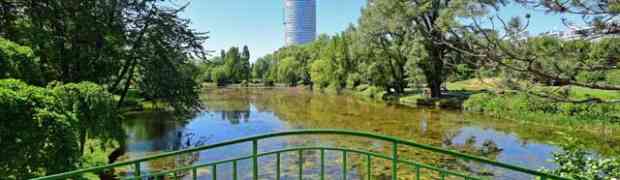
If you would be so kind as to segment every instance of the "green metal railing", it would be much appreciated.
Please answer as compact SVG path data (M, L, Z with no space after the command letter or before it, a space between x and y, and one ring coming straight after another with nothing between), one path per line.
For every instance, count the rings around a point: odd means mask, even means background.
M439 175L439 179L444 179L448 177L468 180L485 179L480 177L420 163L400 157L398 147L407 147L416 148L454 157L460 159L476 162L529 175L536 179L557 179L562 180L569 179L518 166L495 161L454 151L439 148L393 137L363 132L345 130L317 129L315 130L301 130L273 133L238 139L199 147L160 154L143 158L96 167L67 172L44 177L34 178L39 180L60 179L69 179L80 176L86 173L98 173L121 167L133 166L135 170L129 177L120 177L124 179L145 179L152 177L170 176L174 179L179 178L178 172L188 172L192 179L199 179L198 169L210 168L211 179L217 179L218 166L232 164L232 179L238 179L237 165L239 161L250 160L252 165L252 178L255 180L259 179L259 158L271 155L276 155L275 179L281 179L281 157L282 153L298 152L299 179L301 180L304 174L304 162L303 151L320 151L320 169L319 176L321 180L325 179L326 151L342 152L342 179L348 179L347 158L349 154L357 154L365 158L366 179L372 179L373 159L381 159L391 161L391 180L398 180L398 166L408 166L417 179L423 178L422 170L433 172ZM259 153L259 142L266 139L292 135L341 135L361 137L373 140L379 140L391 143L391 152L387 154L349 148L313 146L288 148ZM224 160L189 166L161 172L142 174L141 169L141 163L178 155L182 155L225 146L251 142L252 148L251 155Z

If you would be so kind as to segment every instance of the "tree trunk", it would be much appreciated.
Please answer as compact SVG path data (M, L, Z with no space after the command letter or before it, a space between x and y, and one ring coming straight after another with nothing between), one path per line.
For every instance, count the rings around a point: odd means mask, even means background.
M79 135L80 141L80 152L83 156L84 152L87 134L86 128L82 128L80 131Z
M427 80L427 85L431 92L431 98L437 98L441 97L441 87L444 77L442 56L443 58L442 49L436 44L432 44L426 48L429 52L429 61L425 71L425 75Z
M131 66L129 70L128 76L126 82L125 81L125 86L122 93L117 105L117 108L120 108L122 106L122 102L124 101L128 91L129 87L131 84L132 79L135 67L137 63L134 60L134 62Z
M432 80L430 80L428 84L428 88L430 89L431 95L432 98L436 98L441 97L441 84L442 84L441 80L438 79L440 78L432 78Z

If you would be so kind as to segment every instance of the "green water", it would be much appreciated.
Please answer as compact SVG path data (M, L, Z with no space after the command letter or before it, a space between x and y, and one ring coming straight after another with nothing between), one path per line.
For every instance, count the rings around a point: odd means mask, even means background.
M257 134L305 128L333 128L359 130L395 136L420 143L453 149L535 169L556 167L550 160L553 152L561 151L558 144L565 143L568 136L586 145L599 155L607 157L620 155L620 129L601 125L582 126L569 128L564 125L555 125L551 123L526 123L461 112L408 107L401 105L393 105L346 95L330 95L293 88L281 88L279 89L215 89L205 90L203 97L205 106L203 110L191 118L179 120L166 113L137 113L129 115L125 125L128 136L127 152L123 159L140 157L158 152L181 149L202 144L208 144ZM372 142L344 137L293 137L284 139L279 139L261 144L261 150L265 150L312 143L375 149L381 151L388 147L378 142ZM186 157L149 163L144 169L153 170L230 158L251 152L249 146L242 144L225 148L221 148L199 153ZM451 158L420 151L403 149L403 155L408 155L415 160L463 170L463 168L490 171L498 179L509 179L521 176L495 169L465 162L459 162ZM388 172L379 162L373 173L377 178ZM353 165L350 177L356 177L361 174ZM249 163L240 163L240 171L249 170ZM332 173L338 173L338 166L327 169ZM269 164L274 162L265 158L260 164ZM308 173L312 175L312 163L308 163ZM338 155L330 154L329 159L339 159ZM457 167L448 166L444 164L464 164ZM226 179L226 172L219 175Z

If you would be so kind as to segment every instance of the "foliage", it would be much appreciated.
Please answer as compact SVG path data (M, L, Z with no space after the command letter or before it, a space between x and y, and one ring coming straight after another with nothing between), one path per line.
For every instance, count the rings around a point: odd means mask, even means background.
M71 118L60 108L56 106L58 100L54 98L51 92L42 88L30 86L21 81L8 79L0 81L0 110L2 119L0 122L0 135L2 140L0 144L3 148L2 155L0 158L1 165L0 172L0 176L12 179L17 179L33 177L43 175L50 173L66 171L76 167L78 162L79 152L77 134L74 130L71 124Z
M4 117L0 121L0 143L4 148L0 161L2 165L0 169L0 176L12 179L19 179L38 176L71 170L80 166L81 159L87 138L92 139L100 139L101 142L122 141L124 132L120 126L120 119L115 110L112 95L108 93L101 87L92 83L67 84L65 85L55 84L48 89L29 85L20 80L10 79L0 80L0 117Z
M465 110L477 112L483 112L491 114L514 117L527 120L559 120L570 121L591 122L595 121L604 122L617 122L620 118L620 105L616 104L579 103L559 102L540 97L529 95L523 92L516 93L500 94L483 93L472 95L463 105Z
M151 100L160 100L171 106L177 114L188 115L196 110L200 106L198 89L199 85L192 76L195 67L191 63L175 65L178 67L170 66L170 63L156 61L143 66L152 70L146 70L141 73L143 76L138 80L137 85L145 98Z
M549 173L573 179L606 179L611 180L620 177L620 159L611 158L607 159L603 158L595 158L593 154L585 150L585 146L573 142L563 145L563 151L553 154L553 161L558 164L558 168L550 170L543 170Z
M203 64L203 69L201 73L206 74L207 78L203 78L204 81L212 82L216 82L219 86L225 85L231 83L240 83L244 81L247 82L250 80L251 74L253 70L251 69L249 61L250 55L249 48L245 45L241 54L238 47L232 47L227 51L222 50L221 56L213 58L207 63Z
M42 85L42 79L38 59L35 58L32 50L28 47L19 45L15 43L4 38L0 37L0 78L6 78L10 77L24 80L28 83L39 85Z
M251 65L252 73L252 78L258 80L265 82L268 81L269 75L269 69L272 65L273 61L273 56L271 55L267 55L265 56L257 59L256 62Z
M298 70L303 67L302 66L297 60L292 57L288 57L283 59L279 62L278 67L276 72L278 81L281 82L287 83L289 85L293 86L297 85L298 81L302 79L300 75Z
M377 85L392 89L398 93L403 93L407 85L407 80L409 73L405 72L406 65L410 59L409 55L413 53L414 43L414 30L410 27L414 26L413 21L409 20L413 17L406 13L410 8L407 2L400 1L376 0L370 3L362 12L362 16L360 19L360 42L368 45L369 49L365 49L360 53L368 53L369 60L365 66L371 68L369 72L377 72L373 74L382 76L378 81Z
M620 70L614 70L616 71L612 71L608 73L607 74L606 80L611 84L620 85Z
M343 32L333 36L321 35L313 42L307 44L290 46L278 50L268 57L272 63L260 62L262 67L268 64L270 74L267 79L291 85L300 82L306 84L310 82L320 88L333 87L340 89L348 87L352 88L361 84L367 84L380 87L391 93L402 94L410 84L424 84L432 90L432 96L437 97L441 95L440 85L451 76L453 80L460 80L473 77L475 66L465 61L476 59L468 55L459 53L445 45L446 42L453 43L460 47L465 45L457 44L466 42L465 36L453 32L461 27L456 19L462 17L475 17L484 15L487 8L496 8L499 2L495 1L474 2L466 1L443 1L437 0L409 1L374 0L369 2L363 10L357 26L351 25ZM479 13L469 13L465 10L475 10Z
M20 76L30 71L41 72L44 82L32 84L42 85L55 81L66 83L87 81L103 85L108 91L121 95L118 103L119 107L125 99L128 89L138 81L148 84L148 87L159 86L158 89L167 89L171 91L182 91L189 86L194 90L198 85L185 83L180 86L164 86L170 82L186 82L187 75L177 75L185 71L185 66L192 57L204 57L203 43L207 36L203 33L196 32L189 27L190 21L179 16L185 7L173 5L165 1L145 0L115 1L83 1L79 0L47 1L26 0L24 1L0 1L0 24L1 22L0 35L12 41L32 48L32 57L36 57L38 69L34 66L22 72L9 74L11 78L25 78ZM167 94L165 100L172 104L190 99L196 96L194 92ZM168 78L148 77L155 74L165 74ZM190 101L181 104L196 104Z
M100 139L104 142L108 140L121 140L125 138L121 125L120 118L117 112L116 105L112 94L108 93L104 88L96 84L88 82L81 82L83 83L53 84L49 87L58 100L58 105L63 109L71 114L72 121L71 123L79 133L80 151L83 154L87 138L96 139Z

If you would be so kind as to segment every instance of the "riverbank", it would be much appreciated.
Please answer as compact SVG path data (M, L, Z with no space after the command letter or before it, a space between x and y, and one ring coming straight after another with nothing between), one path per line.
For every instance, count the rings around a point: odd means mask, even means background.
M381 88L367 85L360 85L356 87L339 90L334 88L312 89L320 92L330 94L346 93L357 97L401 104L406 106L458 110L462 110L507 119L532 122L552 122L570 124L586 124L590 123L601 124L620 124L620 104L594 103L580 103L560 102L519 92L506 90L502 86L499 79L473 79L469 80L447 83L443 98L430 98L424 93L423 88L413 89L408 89L404 95L389 94ZM612 91L597 90L578 87L573 87L570 93L570 97L582 99L588 98L601 100L620 99L620 93ZM225 87L235 87L262 88L267 86L260 84L243 85L234 84ZM286 88L286 85L281 84L272 87ZM208 88L218 88L214 85L207 85ZM310 89L310 87L301 86L296 88L303 88ZM536 87L542 89L549 87Z
M586 124L591 123L617 124L620 123L620 104L608 103L582 102L584 103L563 102L533 95L526 92L520 92L507 90L500 84L498 79L473 79L471 80L447 83L448 95L447 97L434 100L429 100L439 102L434 105L441 108L445 104L470 112L481 113L497 117L514 120L537 122L549 122ZM620 99L620 92L599 90L572 86L568 96L577 99L584 99L603 100ZM415 103L420 106L430 99L418 94L399 97L400 102L407 104ZM552 88L553 87L534 87L535 91L540 91Z

